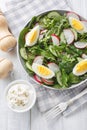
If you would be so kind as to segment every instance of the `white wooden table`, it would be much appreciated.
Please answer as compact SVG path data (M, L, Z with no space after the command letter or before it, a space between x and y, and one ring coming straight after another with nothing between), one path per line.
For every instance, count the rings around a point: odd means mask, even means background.
M62 117L56 122L51 125L51 127L48 127L48 126L38 109L36 105L35 105L31 111L21 114L19 114L15 113L8 109L7 105L5 104L4 97L4 91L8 83L12 81L11 77L9 77L4 80L0 80L0 130L87 130L87 104L85 104L78 109L78 110L73 113L68 117ZM0 51L0 57L7 57L7 58L12 60L14 65L15 79L19 79L21 74L21 78L26 79L24 75L23 74L23 70L19 64L18 59L17 61L15 50L13 52L9 53L5 53ZM69 0L72 1L72 6L74 10L75 11L84 17L87 18L87 0L77 0L79 1L73 0ZM0 0L0 5L2 10L5 11L6 7L5 6L5 1L9 1L7 0Z

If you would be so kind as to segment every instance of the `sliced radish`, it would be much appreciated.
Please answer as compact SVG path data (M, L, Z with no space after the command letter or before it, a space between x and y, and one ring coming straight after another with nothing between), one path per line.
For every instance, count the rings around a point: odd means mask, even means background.
M50 68L54 73L58 71L59 71L59 69L58 65L52 62L50 63L48 63L49 70Z
M42 65L44 57L43 59L43 56L36 56L33 62L34 63L41 64Z
M42 78L43 83L47 85L53 85L54 83L55 82L51 79L46 79Z
M71 11L67 12L67 14L66 14L68 18L71 17L75 18L79 20L80 20L80 19L79 15L74 12L69 12Z
M72 33L73 32L75 38L75 42L78 38L78 37L77 33L75 29L71 28Z
M86 54L82 54L82 57L83 59L87 59L87 55Z
M44 36L44 35L47 31L47 29L44 29L40 31L39 40L41 40Z
M39 83L42 83L42 81L40 77L36 75L34 75L34 79Z
M63 30L65 38L68 44L74 43L73 42L75 38L74 34L73 33L70 29L65 29Z
M34 26L40 25L39 24L37 21Z
M41 30L45 29L37 22L34 26L38 26L39 24L40 30Z
M39 36L39 40L43 39L44 35L45 34L40 34Z
M74 45L76 48L82 49L86 47L87 47L87 42L83 42L77 41L79 42L75 42Z
M52 37L52 41L54 45L59 45L60 38L55 34L52 34L51 37Z
M40 33L41 34L43 34L47 32L47 29L43 29L45 30L41 30Z

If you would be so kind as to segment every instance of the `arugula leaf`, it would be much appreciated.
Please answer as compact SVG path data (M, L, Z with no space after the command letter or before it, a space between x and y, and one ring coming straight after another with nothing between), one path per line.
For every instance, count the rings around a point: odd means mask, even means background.
M68 75L64 69L62 69L62 84L63 88L69 87L68 86L68 77L69 79Z
M43 50L41 53L42 56L48 60L52 61L56 61L55 57L51 54L49 50Z
M87 32L82 34L78 33L78 40L82 42L87 42Z

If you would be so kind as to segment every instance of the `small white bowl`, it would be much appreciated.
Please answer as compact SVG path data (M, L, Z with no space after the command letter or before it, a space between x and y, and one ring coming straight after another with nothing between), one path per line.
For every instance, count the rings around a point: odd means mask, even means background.
M8 85L6 89L5 94L6 101L8 106L12 111L20 113L25 112L26 112L31 109L34 105L36 100L36 93L35 89L32 84L25 80L16 80L14 81L9 84ZM31 104L29 104L24 107L18 108L19 107L16 108L10 105L7 98L8 92L10 88L14 85L16 85L17 84L24 84L29 86L30 91L34 92L33 93L30 99L29 98L30 103Z

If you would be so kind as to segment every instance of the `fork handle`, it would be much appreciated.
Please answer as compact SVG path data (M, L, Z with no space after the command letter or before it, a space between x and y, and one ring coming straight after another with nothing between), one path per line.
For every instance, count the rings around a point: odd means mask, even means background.
M79 94L68 101L67 102L68 105L72 104L72 103L87 93L87 88L84 90Z

